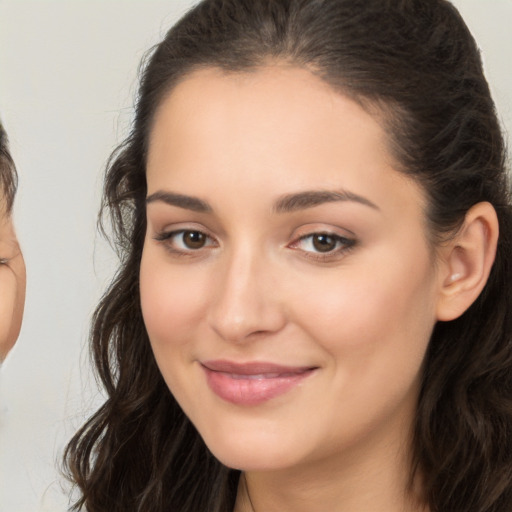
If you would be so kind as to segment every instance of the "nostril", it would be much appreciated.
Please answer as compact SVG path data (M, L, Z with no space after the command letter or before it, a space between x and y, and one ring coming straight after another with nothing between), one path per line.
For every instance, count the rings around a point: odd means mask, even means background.
M212 315L209 322L210 326L217 334L221 338L227 341L234 342L240 342L259 339L270 335L280 330L285 323L283 315L278 311L272 311L269 309L265 311L261 310L253 310L243 317L239 316L235 318L225 315Z
M256 331L252 333L251 332L251 336L255 336L264 335L268 333L268 331L261 330L257 330L259 331Z

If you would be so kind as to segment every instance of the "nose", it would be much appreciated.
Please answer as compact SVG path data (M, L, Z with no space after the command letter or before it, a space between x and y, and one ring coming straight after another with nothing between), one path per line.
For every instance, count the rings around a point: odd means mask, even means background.
M258 336L274 334L281 330L286 323L286 317L284 305L278 297L278 282L273 277L271 266L261 257L241 251L225 262L219 270L215 293L208 312L208 322L210 326L222 339L232 342L243 342Z

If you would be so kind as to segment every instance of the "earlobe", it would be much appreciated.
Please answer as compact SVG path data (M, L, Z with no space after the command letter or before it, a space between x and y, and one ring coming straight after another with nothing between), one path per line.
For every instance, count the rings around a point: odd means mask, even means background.
M437 319L443 321L453 320L462 315L478 297L483 289L488 279L495 257L499 231L499 225L495 209L489 202L482 202L475 205L467 212L463 225L452 240L442 249L442 258L443 262L440 287L440 292L437 307Z

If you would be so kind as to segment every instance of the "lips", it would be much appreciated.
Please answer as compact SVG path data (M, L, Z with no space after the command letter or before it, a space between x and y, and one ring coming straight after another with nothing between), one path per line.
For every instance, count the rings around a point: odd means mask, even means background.
M237 405L244 405L248 406L261 404L287 392L300 384L303 380L312 375L317 368L307 366L293 367L264 362L251 362L241 364L223 360L203 361L201 365L205 373L208 385L213 392L222 399Z

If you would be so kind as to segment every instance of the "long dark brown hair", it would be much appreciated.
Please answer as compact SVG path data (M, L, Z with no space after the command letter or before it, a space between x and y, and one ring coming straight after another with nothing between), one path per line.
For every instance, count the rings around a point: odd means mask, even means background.
M167 512L232 511L240 473L222 466L210 453L166 386L155 363L141 314L139 290L139 268L145 231L146 155L155 111L175 84L200 67L215 67L231 71L247 71L274 59L310 70L337 90L379 113L400 168L423 186L428 198L429 232L435 244L459 227L471 205L488 200L498 212L500 231L496 259L484 291L468 311L458 319L436 325L426 356L415 424L411 473L421 472L425 501L433 512L509 512L512 508L512 275L511 263L512 213L504 143L475 42L456 9L447 0L204 0L185 15L152 51L143 67L134 123L128 139L112 155L106 172L102 218L112 224L111 236L120 256L120 268L93 316L91 346L95 368L108 399L71 440L64 455L68 474L81 493L72 510L83 508L91 512Z

